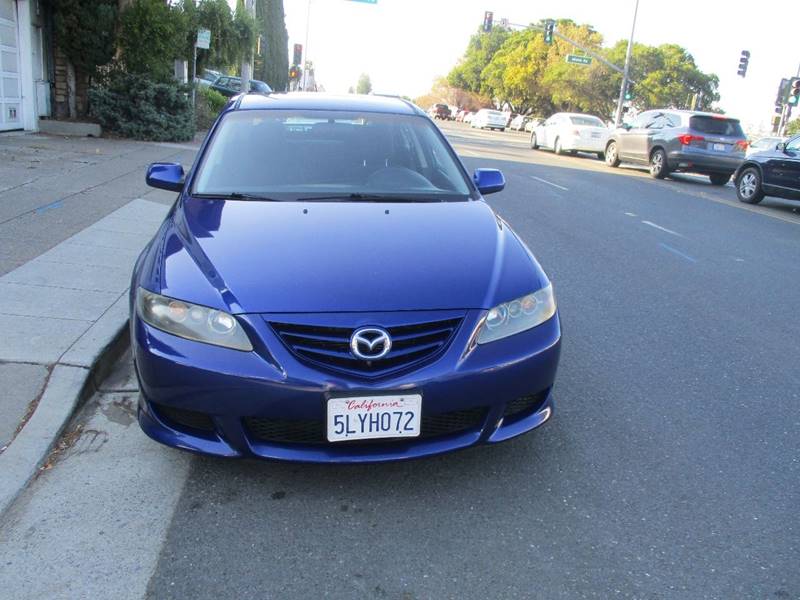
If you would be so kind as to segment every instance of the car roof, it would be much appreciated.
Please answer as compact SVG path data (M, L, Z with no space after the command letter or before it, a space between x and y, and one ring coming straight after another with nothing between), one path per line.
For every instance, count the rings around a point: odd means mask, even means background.
M313 92L292 92L288 93L272 93L268 95L258 94L241 94L232 108L236 110L268 109L281 110L329 110L370 112L415 115L425 115L424 111L412 103L399 97L394 96L347 94L342 95Z
M693 116L702 116L739 121L739 119L725 114L702 111L695 111L683 109L659 108L657 109L650 109L643 112L668 112L682 115Z

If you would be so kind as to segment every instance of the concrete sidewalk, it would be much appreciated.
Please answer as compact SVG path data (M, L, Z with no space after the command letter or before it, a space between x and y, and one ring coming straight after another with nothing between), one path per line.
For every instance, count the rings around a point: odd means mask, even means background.
M80 400L93 390L92 375L124 328L128 315L127 292L134 261L155 232L175 198L175 194L147 188L143 179L147 163L158 161L176 161L190 167L198 145L160 144L115 140L58 137L26 134L0 135L0 327L4 334L0 338L0 513L7 508L44 459Z
M0 447L8 446L0 456L0 512L10 503L44 458L85 392L91 391L90 374L125 326L128 316L128 290L132 267L138 255L157 229L169 207L145 200L135 200L40 256L0 278L0 329L5 333L0 339L0 408L3 414ZM27 415L32 415L15 438L10 439Z

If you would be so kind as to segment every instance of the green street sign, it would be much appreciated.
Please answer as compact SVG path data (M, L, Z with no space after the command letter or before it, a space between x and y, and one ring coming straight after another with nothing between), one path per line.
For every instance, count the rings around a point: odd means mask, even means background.
M566 55L566 56L566 62L571 63L585 65L589 65L593 62L591 57L571 54Z
M206 49L210 48L211 35L211 31L207 29L198 29L196 43L196 48Z

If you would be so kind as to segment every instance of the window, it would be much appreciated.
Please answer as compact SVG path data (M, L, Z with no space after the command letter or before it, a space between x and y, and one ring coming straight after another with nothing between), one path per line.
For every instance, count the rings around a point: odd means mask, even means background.
M397 194L412 200L421 195L425 199L466 200L471 189L453 152L442 140L436 128L427 119L409 115L331 111L246 110L229 113L223 118L198 169L193 192L198 194L227 195L234 192L256 194L287 200L333 194Z
M800 151L800 135L791 140L786 143L785 150L790 151L796 152Z
M604 127L606 126L603 123L599 118L591 116L570 116L569 119L573 125L583 126Z
M697 131L708 134L739 137L744 138L744 133L738 120L725 118L720 116L712 116L696 115L691 117L690 122L690 128Z
M676 114L669 113L666 113L663 115L665 120L664 127L681 127L681 119L680 115Z

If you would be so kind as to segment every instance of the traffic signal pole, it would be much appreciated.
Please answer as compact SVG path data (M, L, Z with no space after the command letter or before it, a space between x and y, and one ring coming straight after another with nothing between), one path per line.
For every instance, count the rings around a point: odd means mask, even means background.
M635 4L631 34L629 39L627 48L623 74L623 78L620 90L615 117L615 127L619 127L621 123L623 105L628 84L630 63L637 15L638 13L639 0L635 0Z

